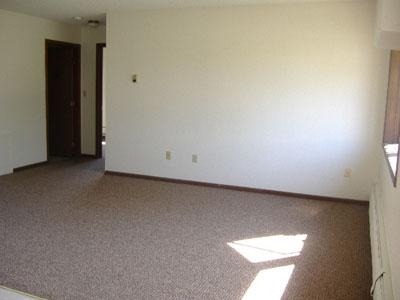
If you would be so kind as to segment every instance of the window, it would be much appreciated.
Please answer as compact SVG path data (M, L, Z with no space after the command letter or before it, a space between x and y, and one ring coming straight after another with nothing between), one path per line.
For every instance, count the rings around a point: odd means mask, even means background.
M383 143L383 147L393 181L394 185L396 186L397 177L399 166L399 162L400 154L399 150L400 128L400 51L392 51L390 61L389 79L387 97L385 121Z

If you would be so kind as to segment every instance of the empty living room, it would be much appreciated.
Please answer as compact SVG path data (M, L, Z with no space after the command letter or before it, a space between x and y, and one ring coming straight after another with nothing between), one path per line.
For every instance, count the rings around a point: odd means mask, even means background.
M0 0L0 300L286 300L355 299L400 300L400 174L400 0Z

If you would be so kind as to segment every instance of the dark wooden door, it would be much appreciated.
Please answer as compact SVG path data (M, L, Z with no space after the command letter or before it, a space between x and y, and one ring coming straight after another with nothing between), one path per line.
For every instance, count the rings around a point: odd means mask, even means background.
M96 158L101 158L102 156L103 127L103 96L104 98L103 91L103 57L104 49L107 45L104 43L98 43L96 46Z
M75 73L74 66L74 48L67 46L55 46L51 46L47 49L48 57L47 73L48 79L48 132L49 156L61 156L70 157L76 154L77 146L76 141L76 128L74 115L77 103L75 97L74 77Z

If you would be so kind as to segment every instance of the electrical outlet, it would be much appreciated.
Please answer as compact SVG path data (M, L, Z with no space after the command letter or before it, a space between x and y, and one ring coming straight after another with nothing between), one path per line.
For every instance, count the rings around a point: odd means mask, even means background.
M166 151L165 155L165 159L167 160L171 160L171 151Z
M344 171L344 175L342 175L346 178L351 178L352 174L352 169L350 168L346 168Z
M196 154L192 154L192 161L193 163L197 163L198 161L198 155Z

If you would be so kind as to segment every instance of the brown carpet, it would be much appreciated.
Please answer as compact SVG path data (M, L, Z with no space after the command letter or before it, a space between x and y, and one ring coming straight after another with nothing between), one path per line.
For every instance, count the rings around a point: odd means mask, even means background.
M268 269L272 273L280 267L295 265L281 299L369 299L369 289L371 282L371 265L367 206L300 199L128 178L102 174L102 161L79 160L74 162L62 161L0 177L0 284L51 299L241 299L246 294L247 299L252 299L249 289L257 275ZM256 262L247 259L227 244L239 240L266 237L267 242L272 235L272 243L258 245L259 240L236 243L243 249L260 256ZM272 299L271 286L285 285L285 280L277 275L278 283L262 282L261 274L258 283L265 289L263 299ZM290 239L297 235L306 235L303 248L291 249ZM274 248L274 240L286 236L285 251Z

